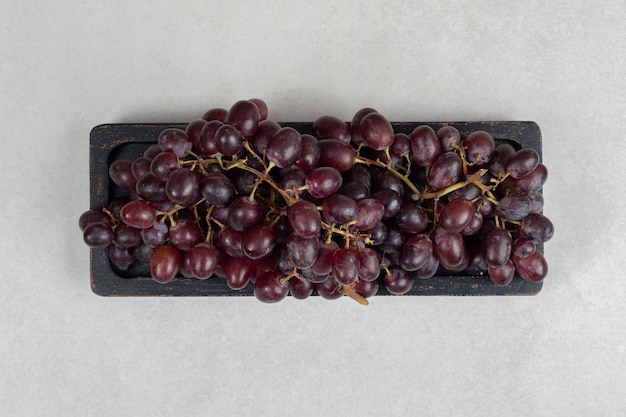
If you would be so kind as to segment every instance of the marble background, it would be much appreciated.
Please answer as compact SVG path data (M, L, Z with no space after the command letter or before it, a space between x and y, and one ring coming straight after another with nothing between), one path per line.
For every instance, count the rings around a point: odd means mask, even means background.
M626 309L623 279L626 227L624 126L626 119L626 7L623 1L359 1L211 1L165 2L0 0L0 165L1 169L0 416L198 416L202 415L395 416L622 416L626 414ZM551 171L545 189L545 214L552 219L558 232L545 248L551 271L539 296L532 297L377 297L366 309L347 299L331 302L315 297L304 302L288 299L277 305L264 305L251 298L102 298L91 293L88 254L77 225L78 216L89 207L88 131L97 124L116 122L184 122L198 117L207 109L255 96L267 100L272 118L281 121L310 121L327 113L349 120L357 109L371 105L394 121L533 120L542 128L544 161Z

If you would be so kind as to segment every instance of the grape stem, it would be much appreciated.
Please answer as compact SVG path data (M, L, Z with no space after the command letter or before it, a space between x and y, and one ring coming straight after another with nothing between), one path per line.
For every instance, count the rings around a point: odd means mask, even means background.
M367 299L356 292L352 286L348 285L343 285L343 290L344 294L358 302L362 305L366 306L370 304L369 303Z
M415 202L420 199L421 193L408 177L408 172L405 176L392 167L391 166L390 162L386 163L378 159L374 160L365 157L359 156L355 158L355 163L361 163L367 165L372 165L384 168L388 171L406 184L413 193L412 198Z

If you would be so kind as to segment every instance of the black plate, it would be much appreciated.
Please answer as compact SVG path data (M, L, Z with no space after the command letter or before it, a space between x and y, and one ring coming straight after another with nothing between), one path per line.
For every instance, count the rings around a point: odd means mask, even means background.
M186 124L180 123L162 124L108 124L96 126L91 132L90 141L90 207L96 209L106 206L111 200L123 195L122 191L110 181L108 174L109 165L114 159L125 158L133 159L141 155L148 146L155 143L161 131L169 127L185 128ZM91 287L96 294L103 296L252 296L252 284L240 291L230 290L224 279L212 278L205 280L178 278L167 284L160 284L152 280L146 267L139 267L129 273L116 272L109 263L107 249L91 249ZM447 275L437 275L427 280L417 280L408 295L535 295L542 289L542 283L530 283L516 276L511 284L505 287L497 287L484 275ZM498 143L508 142L517 148L532 148L542 155L540 129L535 122L502 121L498 122L412 122L392 123L395 131L410 134L415 127L425 123L436 130L445 125L455 126L463 137L476 130L484 130L490 133ZM293 122L280 125L294 127L302 133L312 133L312 123ZM387 291L381 286L377 295L388 295Z

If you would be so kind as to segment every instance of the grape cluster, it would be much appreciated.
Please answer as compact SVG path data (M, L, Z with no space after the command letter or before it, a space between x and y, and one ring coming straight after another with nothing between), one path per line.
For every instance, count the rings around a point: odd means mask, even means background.
M255 297L264 302L278 302L289 294L301 300L316 292L327 300L347 295L364 304L382 285L391 294L402 295L411 290L416 279L427 279L438 273L485 275L497 286L508 286L516 274L530 282L542 282L549 269L539 246L553 237L553 224L542 214L543 202L541 191L548 174L536 151L497 143L487 131L475 131L463 137L455 127L447 125L436 131L426 125L417 126L410 135L397 132L384 116L371 107L359 110L349 124L333 116L322 116L313 123L310 135L268 119L268 106L261 99L239 100L230 109L214 108L182 129L168 128L161 132L157 141L136 159L115 159L109 166L110 179L128 194L126 199L112 201L107 207L86 211L78 222L88 247L108 247L109 259L115 270L125 271L140 263L148 264L152 279L164 284L180 277L202 279L217 276L235 291L253 284Z

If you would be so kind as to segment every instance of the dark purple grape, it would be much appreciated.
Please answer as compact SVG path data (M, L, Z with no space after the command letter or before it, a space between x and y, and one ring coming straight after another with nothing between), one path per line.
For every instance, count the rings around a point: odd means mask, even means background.
M459 145L461 141L460 134L458 130L452 126L442 126L437 132L437 136L440 142L441 147L443 151L449 151L454 150L454 145Z
M169 237L169 230L168 226L162 223L158 222L154 222L150 227L141 230L141 234L143 242L148 245L154 248L154 247L161 246L165 245Z
M293 165L305 173L307 173L319 166L321 151L317 140L313 135L303 134L301 137L302 147L299 158Z
M380 260L375 250L370 248L367 248L357 251L357 254L359 262L359 270L358 275L360 280L367 281L374 281L379 277L380 273Z
M108 246L113 240L114 236L114 232L110 224L96 222L88 225L84 228L83 233L83 238L86 245L93 248L104 247Z
M378 249L388 254L396 253L400 251L406 240L405 234L400 230L396 228L392 227L388 227L387 236L383 242L379 245Z
M280 188L284 190L292 190L296 194L300 196L304 196L307 190L298 190L305 185L306 181L306 174L298 168L291 169L285 174L282 177L279 184Z
M512 282L515 275L515 267L513 262L509 259L507 259L504 265L496 267L492 266L488 266L488 274L490 279L495 285L500 286L507 286Z
M288 208L287 215L293 232L302 237L309 238L318 236L321 229L321 216L316 206L313 202L306 200L300 200Z
M511 255L512 237L509 231L505 230L506 229L496 227L485 234L483 238L484 252L484 258L487 265L491 267L502 267Z
M396 223L402 232L413 234L422 233L428 226L428 221L429 221L427 212L420 206L416 203L404 203L395 218Z
M228 110L223 108L214 108L207 110L201 118L209 122L214 121L224 122L228 113Z
M517 179L529 174L536 168L539 163L539 154L533 149L521 149L511 156L506 165L506 169L512 177Z
M202 130L207 123L207 121L203 119L197 119L188 123L185 128L185 132L191 141L192 143L192 149L195 151L201 151L200 144L200 139Z
M283 127L276 132L269 140L267 144L266 153L267 158L277 166L283 168L293 165L300 157L302 149L302 143L301 134L293 128L289 127Z
M432 166L437 157L442 153L442 149L440 141L435 131L430 126L424 125L420 125L414 129L410 136L411 152L412 159L418 166L425 167Z
M227 285L234 290L240 290L246 287L246 286L251 280L256 271L256 266L253 260L246 257L235 258L237 257L230 257L226 265L225 272Z
M338 194L332 194L324 199L322 206L322 215L325 222L339 224L345 224L355 219L357 215L357 202L354 200L344 195Z
M134 254L136 248L129 248L121 247L114 245L110 245L108 249L108 255L110 263L117 269L122 271L126 271L133 267L137 263L137 259Z
M443 267L449 270L455 270L465 262L468 262L468 254L462 235L459 233L451 233L442 228L437 228L433 234L432 238L433 244L433 250Z
M425 234L418 234L410 237L401 248L399 259L400 265L404 271L414 271L422 267L433 253L433 248L432 241Z
M539 191L545 183L548 177L548 171L545 165L539 163L535 169L530 173L521 178L516 179L512 178L508 178L505 184L514 190L522 194L528 195Z
M394 295L402 295L408 293L412 288L414 284L414 279L409 272L403 270L398 268L393 268L390 270L390 274L385 274L383 281L384 285L388 292Z
M200 190L200 186L201 178L199 174L194 171L189 170L185 168L180 168L171 172L166 182L165 191L168 199L174 203L189 207L197 203L202 197Z
M151 165L152 159L145 156L141 156L133 161L131 165L131 171L133 175L137 180L150 171L150 167Z
M142 242L134 249L133 254L137 261L140 262L145 263L149 263L153 250L153 248L143 242Z
M244 233L242 241L242 246L244 254L251 259L258 259L269 255L273 250L276 245L277 238L276 233L271 226L263 225L259 225L251 228Z
M363 108L358 111L354 115L350 124L350 128L351 132L352 142L356 144L363 142L363 138L360 129L360 123L363 117L370 113L376 113L377 111L372 108Z
M504 143L497 146L496 147L493 154L488 166L489 172L494 178L500 178L504 176L507 172L507 164L509 160L516 152L512 145Z
M319 166L332 167L341 172L348 172L354 165L356 157L356 151L350 144L337 139L323 139L318 142L320 153Z
M359 269L359 259L356 251L348 248L340 248L333 253L332 264L332 273L335 279L342 285L351 285L358 279Z
M356 201L362 200L362 199L370 197L370 191L368 187L364 184L359 182L352 181L348 182L344 182L343 184L337 192L339 194L347 196Z
M224 174L217 172L212 172L203 177L202 179L200 188L202 196L211 204L217 207L228 207L234 199L236 195L235 187L229 178Z
M259 300L266 303L275 303L284 299L289 294L289 286L287 282L281 282L284 276L281 272L273 270L264 273L257 278L254 284L254 288L253 292L255 297Z
M240 100L234 104L229 110L224 121L227 124L232 126L238 130L245 139L253 135L257 129L260 119L260 114L259 109L256 104L248 100Z
M550 241L554 233L554 227L551 221L544 215L537 213L531 213L522 220L520 230L523 235L537 243Z
M185 132L184 130L176 128L167 128L162 131L159 136L158 141L159 146L162 151L168 151L174 153L177 157L182 157L186 156L187 152L191 150L193 145L191 140Z
M148 158L151 159L159 153L162 152L160 146L157 144L152 144L143 152L143 156Z
M530 214L531 205L529 197L525 195L521 195L510 193L501 199L498 206L496 208L497 213L505 219L512 221L517 221L521 220Z
M244 231L258 224L261 219L263 213L263 209L260 203L256 200L250 200L248 197L240 196L233 201L229 207L228 220L228 224L234 229L238 231Z
M168 199L165 190L165 181L156 176L150 172L148 172L137 181L136 186L136 192L140 197L144 199L152 202L157 201L162 201Z
M109 175L112 181L117 185L123 189L131 191L135 189L137 181L132 171L132 165L133 161L126 159L116 159L110 164L109 169Z
M474 131L467 136L462 142L463 147L465 148L467 162L474 165L482 165L487 163L490 159L495 149L495 142L492 136L488 132L482 131Z
M369 298L377 294L379 287L379 280L368 281L362 280L358 280L354 286L354 291L358 294L366 298Z
M172 246L182 251L190 251L194 246L203 241L203 237L202 232L194 220L184 219L178 219L174 225L170 226L169 231L169 238Z
M462 229L460 233L464 236L471 236L477 234L481 229L483 225L483 215L479 212L475 211L470 222L466 227Z
M162 152L158 154L151 160L150 167L150 172L161 179L166 180L171 172L175 170L180 168L180 158L173 153L168 151L169 152Z
M79 219L79 227L82 232L89 225L95 223L102 223L111 226L111 219L108 214L101 210L88 210L81 215Z
M466 267L465 266L465 271L470 274L482 274L488 271L488 266L485 261L484 256L484 246L481 242L477 242L468 246L468 263Z
M190 269L194 277L200 279L206 279L213 275L214 272L218 265L219 259L219 253L216 247L206 242L201 242L192 248L189 254L189 263Z
M518 237L512 244L511 253L515 256L522 258L526 257L530 255L536 251L536 245L534 241L530 239L523 237Z
M548 275L548 265L544 257L541 252L535 251L534 253L526 257L522 258L516 256L512 256L511 258L515 266L515 270L521 277L527 281L535 283L541 282Z
M350 142L351 136L350 129L347 124L337 117L331 116L320 116L313 124L313 131L315 136L319 139L328 139L326 138L337 139L346 142Z
M246 171L237 170L232 172L232 181L234 185L236 192L241 196L250 196L254 188L257 181L257 176L253 173Z
M263 100L259 98L252 98L247 100L255 104L259 112L259 120L262 121L267 119L268 115L268 108L267 103Z
M542 193L537 191L529 195L529 198L531 202L531 213L540 213L542 210L544 205L544 201Z
M494 215L496 211L496 207L491 201L482 198L475 202L476 207L478 211L483 217L484 218L488 218L494 216Z
M424 264L412 273L413 276L420 279L427 279L433 277L436 273L439 267L439 261L435 255L432 252Z
M120 224L115 228L114 233L114 237L112 243L119 247L130 248L134 247L141 243L142 241L140 230L130 226L124 224Z
M315 236L310 238L305 238L293 233L287 238L286 246L288 257L292 265L299 269L311 268L315 262L318 256L320 245L319 239Z
M400 195L395 191L390 189L384 189L374 193L371 197L377 199L384 205L384 210L383 219L388 219L396 216L400 210L402 205L402 199Z
M380 201L374 198L366 198L357 202L357 215L356 219L357 221L354 225L355 228L359 230L366 231L373 228L382 220L384 213L384 206Z
M377 246L382 244L387 238L388 232L387 226L382 222L378 222L374 227L367 230L367 233L372 241L369 245L373 246Z
M395 133L394 137L394 141L390 148L390 152L394 155L398 157L402 157L410 153L411 149L410 139L408 135L404 133Z
M433 164L427 176L428 183L436 190L442 190L458 182L461 178L463 171L461 158L457 153L450 151L440 154Z
M452 201L458 198L464 198L468 200L473 200L481 195L481 191L475 184L469 184L461 188L450 192L447 196L448 201Z
M327 279L323 281L315 284L315 288L319 295L323 298L329 300L333 300L341 298L344 295L342 286L334 279Z
M337 243L333 241L327 244L324 242L319 242L319 248L317 257L311 268L313 272L319 275L326 275L332 272L332 261L333 253L339 248Z
M353 167L344 173L344 182L356 182L365 185L368 189L372 189L372 171L364 165L359 164L355 164Z
M446 205L441 211L439 217L439 224L448 231L454 233L460 233L472 220L475 212L475 208L472 202L464 198L457 198Z
M180 252L176 249L170 246L161 246L154 248L150 261L150 270L151 276L156 282L163 283L167 283L172 281L180 270L182 260Z
M289 287L289 291L292 297L296 299L305 299L309 297L313 293L314 289L314 284L307 280L303 280L297 277L292 277L288 282Z
M376 150L382 150L391 146L394 140L394 132L391 124L381 113L373 112L365 115L359 123L359 130L363 140L368 146Z
M237 154L243 147L244 140L240 131L235 127L228 124L224 124L217 129L214 134L215 146L221 155L230 156Z
M248 139L249 142L253 149L260 155L264 154L268 144L269 140L281 127L278 123L272 120L264 120L259 123L258 128L254 135Z
M312 268L308 268L304 269L302 269L299 273L301 277L314 284L322 283L330 278L330 273L324 274L318 274L314 272Z
M217 145L216 138L216 133L219 128L224 125L221 121L216 120L212 120L207 123L203 128L200 134L199 141L199 145L200 151L202 155L213 156L219 154L220 152Z
M180 252L181 258L181 265L179 270L179 274L186 278L195 278L190 266L189 252L182 252L181 254Z
M307 191L313 198L324 198L336 192L341 187L343 180L340 172L337 169L327 166L315 168L306 175L305 184L308 186Z

